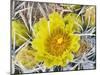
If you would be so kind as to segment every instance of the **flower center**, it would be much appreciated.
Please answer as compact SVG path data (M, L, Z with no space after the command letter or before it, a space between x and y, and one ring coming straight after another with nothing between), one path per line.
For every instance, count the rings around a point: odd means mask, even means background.
M59 38L57 41L58 44L61 44L63 42L63 38Z
M66 31L65 33L64 30L60 28L56 28L58 29L55 29L47 39L45 44L47 52L52 55L55 56L61 56L68 46L69 42L69 38L67 33L66 35Z

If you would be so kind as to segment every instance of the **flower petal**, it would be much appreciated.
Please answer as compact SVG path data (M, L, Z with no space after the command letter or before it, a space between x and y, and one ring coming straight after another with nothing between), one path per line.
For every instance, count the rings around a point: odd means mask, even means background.
M64 17L65 25L66 23L66 28L64 28L68 31L66 32L74 32L75 30L80 31L79 26L78 28L78 24L79 24L83 23L81 21L81 17L74 13L70 13L68 14ZM78 16L78 17L77 18L77 16Z
M70 37L69 40L70 41L69 44L68 49L67 47L68 51L77 52L80 46L79 43L80 37L74 34L70 34L69 37Z
M36 39L33 39L32 43L32 47L39 51L41 51L45 49L44 44L44 40L37 37Z
M61 15L58 14L60 13L54 12L53 13L49 15L50 23L50 32L51 32L56 28L58 27L61 28L59 27L64 28L64 24L65 26L63 18L62 19Z
M40 21L33 26L34 30L35 33L37 37L39 37L43 39L44 39L46 38L44 37L49 34L48 29L48 22L45 18L41 18ZM45 36L43 36L44 34Z

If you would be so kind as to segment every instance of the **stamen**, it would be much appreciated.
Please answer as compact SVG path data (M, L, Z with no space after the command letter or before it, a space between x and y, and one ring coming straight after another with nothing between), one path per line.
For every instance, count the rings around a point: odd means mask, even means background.
M68 46L69 42L68 42L70 39L67 34L67 33L62 30L64 29L58 28L56 29L55 29L47 39L46 44L45 42L46 49L48 53L54 56L58 56L62 55L64 51L65 51Z

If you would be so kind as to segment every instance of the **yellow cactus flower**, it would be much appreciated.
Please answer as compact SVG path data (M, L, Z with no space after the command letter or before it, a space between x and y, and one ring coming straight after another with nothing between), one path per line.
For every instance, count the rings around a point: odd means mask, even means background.
M84 13L85 19L86 24L88 24L88 21L91 26L95 26L96 19L95 21L96 15L96 11L95 7L91 6L87 8L85 14ZM89 20L90 20L90 21L89 22Z
M19 20L13 20L12 23L12 42L14 40L14 36L15 36L16 40L15 39L16 43L16 46L19 46L25 42L26 40L20 37L20 35L25 38L28 39L29 38L27 34L25 33L29 33L27 29L24 24L25 23L21 23L23 22ZM15 34L16 35L14 35L14 34ZM18 34L19 34L19 35L18 36Z
M49 68L55 66L55 65L57 66L61 65L59 66L65 66L68 62L72 61L74 57L73 53L78 51L79 47L80 47L79 43L80 37L74 34L74 22L71 20L74 18L70 18L70 21L68 18L67 20L65 15L64 19L58 12L54 12L49 15L49 20L48 22L45 18L41 18L39 22L35 23L34 28L33 26L34 30L34 31L36 35L32 42L32 47L36 49L37 50L36 59L36 60L41 62L42 61L43 61L45 66ZM68 20L68 23L64 23L67 21Z
M80 47L78 51L75 55L76 57L81 56L85 53L86 53L91 49L90 44L86 41L84 40L80 40Z
M18 52L16 56L16 59L20 65L21 63L25 68L29 69L33 68L36 64L35 55L36 51L29 47L25 47L23 48Z

